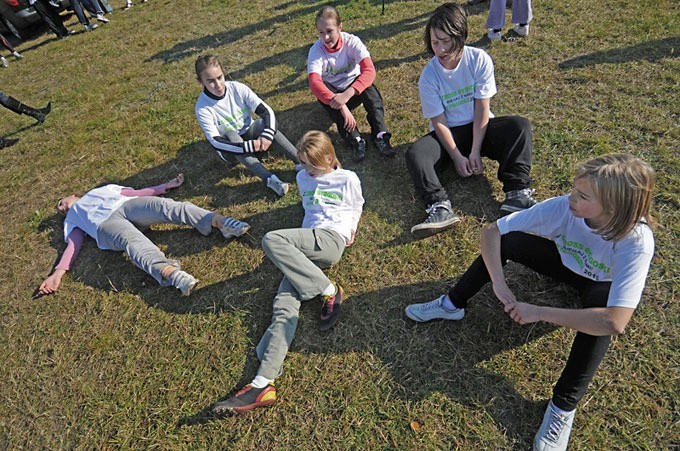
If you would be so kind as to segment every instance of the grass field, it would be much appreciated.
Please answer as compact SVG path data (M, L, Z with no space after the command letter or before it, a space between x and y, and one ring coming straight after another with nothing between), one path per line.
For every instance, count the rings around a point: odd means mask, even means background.
M421 40L425 21L438 1L387 1L383 17L380 1L337 1L347 31L360 35L372 53L399 157L385 162L371 147L366 162L352 164L349 151L338 142L338 155L362 180L366 204L356 243L328 274L342 283L350 297L342 321L328 334L317 331L318 301L303 304L299 327L282 376L277 381L279 402L243 417L210 420L205 409L251 380L257 367L253 349L268 324L280 274L260 250L259 241L269 229L298 226L303 216L297 191L280 200L242 167L227 170L204 139L192 111L200 89L192 74L194 57L207 52L219 55L232 78L246 82L275 109L282 129L294 142L308 129L329 130L336 143L339 138L306 86L306 54L315 37L314 15L324 2L200 0L151 0L128 11L117 10L107 26L60 41L47 34L17 46L26 58L0 70L3 91L35 107L52 100L54 108L43 126L3 109L0 135L20 142L0 151L0 353L0 449L529 449L575 333L543 323L521 327L508 319L488 287L474 299L464 321L414 325L402 313L408 303L435 298L477 256L481 226L498 218L502 194L492 162L486 165L485 177L464 180L448 175L446 184L462 221L453 230L415 242L407 230L426 216L412 189L402 154L428 127L420 112L417 80L427 60ZM647 160L658 170L656 252L643 299L624 335L616 337L577 413L570 449L670 449L680 447L679 402L680 182L680 3L670 0L536 0L530 37L490 44L483 40L487 3L469 8L470 44L484 46L494 59L498 92L491 105L495 115L521 114L534 125L534 180L540 200L569 191L574 164L603 153L630 152ZM100 251L88 239L58 294L31 301L31 296L63 250L62 223L53 210L57 199L110 181L137 187L162 183L180 172L188 177L184 186L169 195L248 221L254 227L246 238L226 243L217 232L207 238L187 228L154 226L148 236L202 282L190 299L160 286L120 254ZM527 302L565 307L577 305L576 293L513 264L508 269L514 291ZM286 179L294 180L293 164L275 155L266 162ZM361 130L369 131L363 115L359 114ZM73 16L67 26L81 31Z

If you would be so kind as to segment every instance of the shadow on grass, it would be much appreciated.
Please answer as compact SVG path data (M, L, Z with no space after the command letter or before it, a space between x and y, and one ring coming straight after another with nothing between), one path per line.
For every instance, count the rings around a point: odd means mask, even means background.
M677 58L680 53L680 37L675 36L668 38L650 41L632 46L621 48L595 52L565 60L557 66L562 70L582 68L599 64L616 64L642 60L651 62L655 62L667 58Z
M474 408L482 407L514 443L530 444L545 407L545 402L528 400L518 393L509 379L485 367L486 362L503 353L519 348L552 332L555 327L545 323L519 327L504 313L488 287L474 297L463 321L436 321L426 324L414 323L404 316L403 309L408 303L427 301L447 290L446 283L441 281L389 287L372 292L349 295L341 321L329 332L319 332L317 324L320 301L313 300L302 303L299 324L290 352L311 355L343 354L368 352L380 359L385 370L391 375L394 395L406 401L418 402L440 392L453 402ZM554 284L517 265L509 264L510 275L518 273L526 283L519 290L527 302L555 305L561 305L565 292L563 286ZM253 322L264 320L264 324L252 326L254 346L268 325L269 308L263 309L258 305L240 304L240 308L254 312ZM177 427L208 423L216 420L207 407L194 414L179 419ZM243 375L235 390L251 381L259 365L252 349L243 370ZM226 282L220 289L243 282L242 276ZM226 311L233 308L225 305Z

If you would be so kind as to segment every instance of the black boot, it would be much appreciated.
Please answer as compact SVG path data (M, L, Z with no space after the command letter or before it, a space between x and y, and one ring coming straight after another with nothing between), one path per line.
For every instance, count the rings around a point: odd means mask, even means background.
M0 97L0 103L7 108L15 112L15 113L28 115L43 123L47 114L51 111L51 101L45 108L39 109L32 108L22 103L16 99L10 96L4 95Z

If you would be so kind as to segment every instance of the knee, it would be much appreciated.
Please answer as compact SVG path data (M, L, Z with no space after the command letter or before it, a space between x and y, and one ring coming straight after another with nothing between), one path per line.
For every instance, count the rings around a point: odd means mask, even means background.
M271 231L266 233L262 239L262 247L266 254L270 254L271 250L282 243L283 239L280 234L275 231Z
M518 133L531 135L531 124L529 120L521 116L510 116L508 119L509 123L513 130L516 130Z

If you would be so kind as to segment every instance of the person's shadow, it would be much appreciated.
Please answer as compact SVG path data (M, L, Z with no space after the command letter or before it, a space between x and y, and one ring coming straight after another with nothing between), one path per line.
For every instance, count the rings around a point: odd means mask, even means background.
M631 46L600 51L595 52L571 58L560 63L558 67L563 70L584 68L598 64L617 64L640 60L655 62L667 58L677 58L680 54L680 37L675 36L662 39L654 40Z
M403 309L408 303L429 301L447 290L446 281L393 286L349 295L347 304L343 304L343 315L339 323L329 332L320 332L317 325L320 300L311 300L302 304L298 328L289 352L310 355L369 353L377 358L393 379L398 397L408 402L418 402L436 393L443 394L454 402L471 407L483 406L501 430L505 431L513 443L530 444L544 411L546 402L528 400L517 392L510 380L494 371L486 368L488 361L509 351L515 351L553 331L555 327L544 322L522 327L516 325L504 312L488 286L474 297L463 321L435 321L425 324L415 323L404 316ZM566 288L512 263L507 268L510 280L521 279L523 300L536 304L562 305ZM250 329L252 341L255 345L268 326L272 307L263 308L262 297L276 294L271 288L258 291L255 298L246 296L237 307L226 302L216 307L214 303L205 306L222 312L238 310L252 314ZM218 420L207 405L197 413L179 419L176 427L186 427ZM239 389L254 377L258 364L253 348L244 366L242 378L234 388ZM253 282L251 274L239 276L206 289L219 293L244 281ZM295 387L293 377L286 374L284 362L284 372L280 378L280 386ZM219 418L219 421L238 423L239 419ZM268 283L272 288L280 277ZM224 400L234 392L224 394Z

